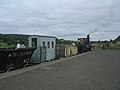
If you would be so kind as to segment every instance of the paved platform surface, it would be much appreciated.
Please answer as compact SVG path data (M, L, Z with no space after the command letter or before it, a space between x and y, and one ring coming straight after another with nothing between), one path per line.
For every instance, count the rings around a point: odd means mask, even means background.
M120 50L98 50L96 51L92 51L92 52L81 55L79 55L67 58L54 61L27 68L22 69L6 73L2 74L0 74L0 90L120 90Z

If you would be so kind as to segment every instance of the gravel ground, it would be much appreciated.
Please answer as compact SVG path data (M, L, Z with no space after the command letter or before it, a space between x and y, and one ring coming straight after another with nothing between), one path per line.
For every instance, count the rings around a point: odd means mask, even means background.
M9 76L8 74L10 73L2 74L0 76L7 75L6 77L0 79L0 90L120 90L120 50L96 50L98 51L93 51L89 53L82 55L73 56L72 58L61 59L59 60L63 60L61 62L44 65L38 68L29 70L28 71L13 75ZM18 70L14 72L19 72L19 70ZM57 61L52 61L52 62L56 62ZM23 71L26 69L22 69ZM47 62L50 63L52 63L51 62Z

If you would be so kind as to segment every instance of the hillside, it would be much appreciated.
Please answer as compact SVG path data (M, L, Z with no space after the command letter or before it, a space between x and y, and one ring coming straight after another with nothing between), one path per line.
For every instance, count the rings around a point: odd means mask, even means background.
M15 47L17 43L17 41L21 41L25 42L26 45L28 45L28 39L30 35L16 34L0 34L0 47L3 48L11 47Z
M119 36L113 41L115 42L120 41L120 36Z
M17 34L0 34L0 40L7 41L20 40L28 40L28 38L30 35Z

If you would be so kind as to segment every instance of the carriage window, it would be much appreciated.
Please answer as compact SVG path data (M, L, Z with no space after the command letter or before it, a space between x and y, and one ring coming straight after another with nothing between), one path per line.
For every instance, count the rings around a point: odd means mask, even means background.
M45 42L43 42L43 47L45 47Z
M50 42L48 42L47 45L48 48L50 48Z
M52 48L54 48L54 42L52 42Z

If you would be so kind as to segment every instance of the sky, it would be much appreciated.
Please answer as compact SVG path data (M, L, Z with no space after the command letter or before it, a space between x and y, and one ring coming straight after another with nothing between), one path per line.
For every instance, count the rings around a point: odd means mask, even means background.
M77 40L77 38L82 38L86 37L86 35L90 34L91 41L92 40L107 40L114 39L118 36L120 35L120 0L0 0L0 33L5 34L21 34L40 35L55 36L58 38L60 38L72 40Z

